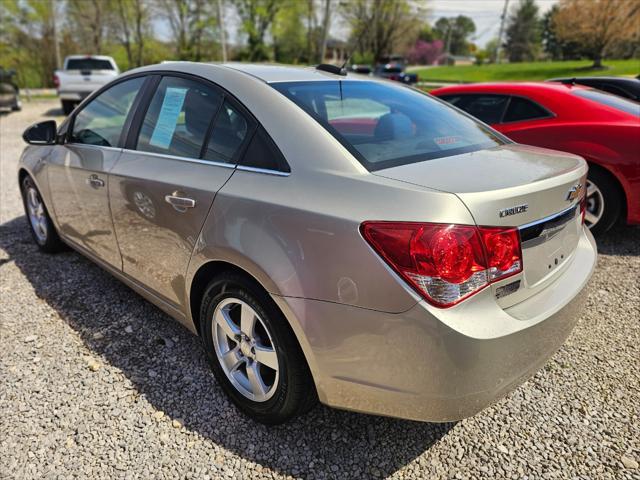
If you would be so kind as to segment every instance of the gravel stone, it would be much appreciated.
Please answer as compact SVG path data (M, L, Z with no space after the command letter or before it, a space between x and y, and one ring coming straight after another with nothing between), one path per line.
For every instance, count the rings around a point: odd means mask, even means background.
M600 256L585 311L567 342L536 375L503 399L471 418L455 423L427 424L339 411L322 406L284 426L266 427L248 420L232 406L211 374L198 338L88 260L71 250L54 256L39 253L30 236L22 208L16 176L16 164L24 146L20 135L29 124L48 119L62 120L58 100L25 102L23 111L0 116L0 412L0 479L56 478L253 479L411 479L490 478L533 479L637 479L640 454L639 381L640 335L640 227L617 227L599 241ZM101 367L95 371L88 367L90 358Z

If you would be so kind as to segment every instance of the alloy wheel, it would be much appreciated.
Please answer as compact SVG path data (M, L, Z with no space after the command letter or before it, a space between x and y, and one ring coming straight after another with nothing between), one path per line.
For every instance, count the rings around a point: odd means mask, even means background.
M26 192L26 201L29 220L35 235L39 243L42 244L46 243L48 235L48 227L46 214L44 205L38 191L32 186L28 186Z
M216 307L212 324L212 334L215 351L218 360L227 377L236 390L248 399L258 402L264 402L270 399L277 389L279 377L279 364L274 342L264 322L253 308L244 301L237 298L225 298Z
M587 191L586 193L587 197L586 201L585 222L589 228L593 228L603 216L605 204L603 194L596 184L588 180L587 181Z

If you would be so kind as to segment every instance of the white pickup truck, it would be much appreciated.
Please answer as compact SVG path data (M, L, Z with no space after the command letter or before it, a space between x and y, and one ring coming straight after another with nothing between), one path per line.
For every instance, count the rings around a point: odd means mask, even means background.
M108 56L80 55L73 55L65 58L63 69L54 71L54 83L61 101L64 114L68 115L78 103L94 91L110 81L120 73L117 65L113 58Z

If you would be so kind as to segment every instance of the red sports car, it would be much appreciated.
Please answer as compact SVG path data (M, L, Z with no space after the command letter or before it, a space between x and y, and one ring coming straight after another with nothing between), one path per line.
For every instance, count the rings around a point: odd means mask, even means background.
M628 224L640 224L640 103L586 87L556 83L495 83L461 85L441 88L430 92L485 122L518 143L527 144L574 153L584 157L589 163L590 168L587 185L587 208L585 220L595 234L600 234L609 229L619 218L624 218Z

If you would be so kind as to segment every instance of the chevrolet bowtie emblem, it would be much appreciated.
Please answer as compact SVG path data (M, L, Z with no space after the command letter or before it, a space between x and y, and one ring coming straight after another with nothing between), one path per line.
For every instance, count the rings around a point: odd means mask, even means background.
M570 188L567 195L566 200L570 202L577 198L579 198L582 192L583 187L583 183L579 183Z

